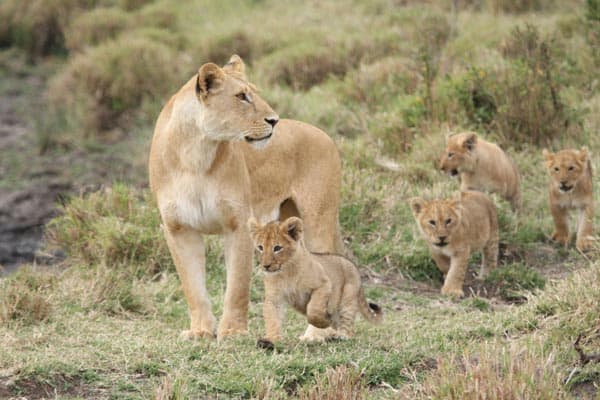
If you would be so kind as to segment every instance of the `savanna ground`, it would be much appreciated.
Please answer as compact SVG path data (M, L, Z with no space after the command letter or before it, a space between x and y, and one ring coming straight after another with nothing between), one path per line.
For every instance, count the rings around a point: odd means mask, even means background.
M595 250L585 255L553 245L547 238L553 228L546 200L546 178L540 149L588 146L596 171L600 163L600 3L596 0L540 1L493 0L429 1L393 0L280 2L276 1L6 0L0 4L0 261L8 270L27 260L17 271L0 278L0 398L158 398L252 398L551 399L599 399L600 369L600 261ZM309 122L327 131L338 144L344 165L341 219L345 240L361 268L368 297L383 306L386 321L379 327L357 320L357 336L349 341L314 345L297 342L306 322L290 311L283 342L270 352L255 347L263 328L261 313L262 285L258 272L252 282L249 335L220 341L178 341L178 333L188 325L186 303L160 231L157 212L148 193L145 166L153 122L166 99L206 61L223 63L235 52L246 60L250 77L280 116ZM440 296L441 277L422 242L406 202L411 196L447 196L459 185L435 170L447 130L472 129L506 149L515 159L523 175L524 212L517 216L497 197L501 232L501 267L483 282L473 278L480 257L473 256L463 301ZM222 244L212 237L208 246L208 283L216 314L220 313L224 284Z

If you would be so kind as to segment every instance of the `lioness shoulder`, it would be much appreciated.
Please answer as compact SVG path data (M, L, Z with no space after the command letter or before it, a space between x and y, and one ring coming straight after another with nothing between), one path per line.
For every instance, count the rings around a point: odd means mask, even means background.
M492 269L496 268L498 256L498 225L495 205L486 194L474 191L462 191L459 197L446 199L425 200L419 197L410 200L410 206L417 224L431 251L433 259L440 270L445 276L445 281L441 290L442 294L450 295L459 297L465 295L462 288L467 268L467 263L472 252L482 251L483 255L480 277L484 276Z
M519 210L521 206L520 174L513 160L497 145L483 139L473 132L465 132L448 136L445 150L440 159L440 169L451 176L460 176L461 184L461 190L477 190L497 193L509 202L514 210Z
M370 322L379 322L382 317L382 312L378 305L367 303L363 291L359 272L351 261L340 255L312 253L307 250L303 241L303 221L296 217L291 217L282 222L275 221L261 226L253 217L247 222L254 243L260 267L264 274L265 296L263 312L265 321L266 332L265 341L271 342L281 340L281 335L283 308L286 303L305 316L311 325L301 339L306 340L323 340L329 337L346 338L353 336L355 315L358 311ZM329 329L321 331L312 327Z

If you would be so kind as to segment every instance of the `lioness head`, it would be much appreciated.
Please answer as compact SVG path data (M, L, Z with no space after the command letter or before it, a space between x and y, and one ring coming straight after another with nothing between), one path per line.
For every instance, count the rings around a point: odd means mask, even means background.
M259 225L257 221L253 218L249 218L248 225L255 248L260 267L267 273L275 273L281 271L283 266L294 254L303 236L303 225L302 220L296 217L291 217L282 222L276 221L271 222L265 225Z
M201 66L198 72L196 82L196 97L202 105L202 126L206 135L213 140L225 140L244 139L248 142L258 147L266 143L273 133L279 117L272 109L259 95L255 86L249 83L245 75L245 65L239 56L233 55L227 64L222 68L213 63L207 63Z
M440 170L452 176L456 176L461 172L465 170L471 170L473 162L472 157L473 151L477 143L477 134L470 132L455 134L447 137L446 147L443 154L440 159Z
M563 193L567 193L573 190L584 173L586 169L588 160L588 150L584 146L580 151L569 149L560 151L556 153L552 153L545 149L542 152L545 161L545 165L551 177L551 184L556 186L559 191Z
M440 199L427 201L418 197L410 199L410 207L421 231L428 242L435 246L440 248L444 247L450 243L452 239L452 233L459 225L462 215L462 208L459 199Z

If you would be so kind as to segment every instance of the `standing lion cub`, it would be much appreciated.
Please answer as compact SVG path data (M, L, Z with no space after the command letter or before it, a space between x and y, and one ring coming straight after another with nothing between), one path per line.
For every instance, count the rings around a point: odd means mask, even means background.
M282 222L275 221L262 226L253 218L249 218L248 225L264 275L265 297L263 309L267 337L259 342L264 345L281 339L281 331L286 303L306 316L310 325L301 339L309 341L321 341L331 337L348 338L353 336L355 316L358 310L367 320L378 324L382 319L382 311L379 306L366 301L361 284L360 275L355 265L345 257L333 254L309 252L304 245L302 220L296 217L291 217Z
M553 154L544 148L543 155L550 176L549 195L550 207L555 226L552 239L564 245L569 242L568 214L571 209L579 210L579 217L576 242L576 248L581 251L589 250L593 241L593 206L592 169L587 148L583 147L580 151L569 149L560 151Z
M461 185L460 190L478 190L497 193L509 202L513 210L520 210L521 204L520 174L512 159L497 145L478 137L476 133L470 132L466 132L448 136L445 150L440 160L440 169L452 177L460 175Z
M462 288L467 268L467 263L472 252L482 250L483 258L479 277L483 277L491 270L497 267L498 253L498 226L496 208L490 198L483 193L474 191L462 191L459 199L442 199L427 201L417 197L410 200L411 209L420 229L428 244L433 258L441 272L445 274L445 281L441 290L441 294L462 297L464 293Z

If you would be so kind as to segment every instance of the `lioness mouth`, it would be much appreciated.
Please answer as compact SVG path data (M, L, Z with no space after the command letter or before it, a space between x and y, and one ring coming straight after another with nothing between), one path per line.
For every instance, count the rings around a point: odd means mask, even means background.
M244 137L247 142L257 142L267 140L273 135L273 132L272 132L267 135L260 138L254 138L247 136Z

